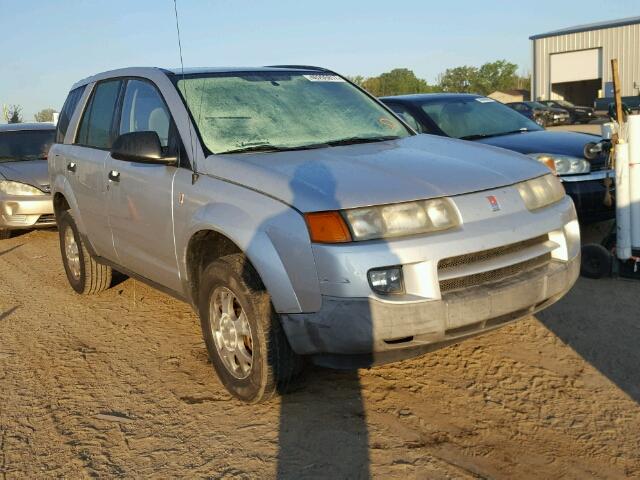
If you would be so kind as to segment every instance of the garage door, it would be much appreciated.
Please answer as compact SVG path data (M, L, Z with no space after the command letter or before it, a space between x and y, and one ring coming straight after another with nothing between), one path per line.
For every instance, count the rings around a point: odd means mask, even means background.
M551 55L551 64L550 68L551 78L551 83L558 83L597 79L601 78L602 67L601 48L554 54Z

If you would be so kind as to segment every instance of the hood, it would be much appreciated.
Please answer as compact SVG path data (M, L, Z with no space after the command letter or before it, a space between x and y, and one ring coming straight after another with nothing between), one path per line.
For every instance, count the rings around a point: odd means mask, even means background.
M543 153L576 156L583 159L584 144L591 142L596 142L600 141L601 137L595 135L572 132L556 131L544 131L538 131L524 132L513 134L486 138L476 140L476 142L495 146L515 151L523 154L536 153Z
M198 165L200 172L242 185L276 198L304 212L342 209L456 195L505 186L548 173L548 169L536 161L504 150L463 141L428 135L418 135L399 140L308 150L270 153L211 155Z
M4 179L29 184L41 189L43 185L49 185L48 162L45 160L30 160L28 161L0 162L0 177L4 177Z

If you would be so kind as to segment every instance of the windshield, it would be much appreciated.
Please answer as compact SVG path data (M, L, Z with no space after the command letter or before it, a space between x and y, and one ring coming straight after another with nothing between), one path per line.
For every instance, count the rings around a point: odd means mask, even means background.
M177 78L177 85L195 122L205 147L212 153L227 153L243 151L267 151L305 148L354 143L362 143L409 136L411 132L389 112L356 88L336 75L316 72L278 72L261 71L233 73L198 75Z
M39 159L46 160L48 151L50 147L54 142L55 130L34 130L8 131L0 132L0 162L6 162L30 160L35 160Z
M454 98L432 101L422 104L421 108L430 118L446 135L456 138L467 139L482 138L526 131L537 131L543 129L519 113L501 103L488 98L478 97L465 97L463 98Z
M548 108L548 106L538 102L525 102L527 105L533 108L537 108L545 110L549 109Z

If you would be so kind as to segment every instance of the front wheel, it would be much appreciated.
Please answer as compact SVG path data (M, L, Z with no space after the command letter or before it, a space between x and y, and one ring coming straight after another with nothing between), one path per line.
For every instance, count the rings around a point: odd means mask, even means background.
M79 294L96 294L109 288L112 278L112 271L111 267L98 263L91 255L84 245L73 217L67 210L60 214L58 221L61 255L66 274L71 287Z
M224 386L236 398L249 403L256 403L267 400L286 387L296 372L301 359L292 351L280 322L279 316L272 307L270 298L257 273L243 254L233 254L215 260L206 267L200 276L199 307L203 335L213 367Z

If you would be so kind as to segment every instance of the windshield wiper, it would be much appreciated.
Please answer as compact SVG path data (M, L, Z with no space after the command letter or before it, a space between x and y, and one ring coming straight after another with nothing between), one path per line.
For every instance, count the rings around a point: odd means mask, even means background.
M363 143L368 143L399 139L401 137L397 136L389 135L391 136L382 136L360 137L350 137L342 139L331 141L327 141L326 144L333 146L349 145Z
M249 145L235 149L222 152L218 154L232 154L236 153L259 152L276 152L300 150L304 150L320 148L330 146L324 143L288 147L286 146L279 146L266 143L265 144Z
M487 134L475 134L464 136L459 138L463 140L473 140L477 139L494 137L507 135L519 133L528 132L529 128L524 127L517 130Z

